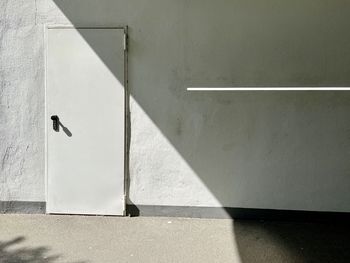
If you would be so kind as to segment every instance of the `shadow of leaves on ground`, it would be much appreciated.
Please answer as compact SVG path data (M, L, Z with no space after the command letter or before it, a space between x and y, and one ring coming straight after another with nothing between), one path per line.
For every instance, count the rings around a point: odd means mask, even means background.
M49 255L49 248L44 246L36 247L23 247L21 243L26 239L22 236L20 236L8 241L0 241L0 263L50 263L57 262L61 255ZM84 263L82 262L74 262L77 263Z

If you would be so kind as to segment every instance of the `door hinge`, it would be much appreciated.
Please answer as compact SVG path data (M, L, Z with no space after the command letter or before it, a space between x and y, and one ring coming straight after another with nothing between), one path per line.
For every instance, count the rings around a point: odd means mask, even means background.
M128 37L127 33L124 33L124 51L128 51Z

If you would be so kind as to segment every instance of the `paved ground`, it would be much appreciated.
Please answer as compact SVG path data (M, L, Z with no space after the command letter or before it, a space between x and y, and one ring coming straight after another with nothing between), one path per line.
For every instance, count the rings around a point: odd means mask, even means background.
M247 263L254 262L282 263L295 262L350 262L350 225L272 222L218 220L167 218L144 218L140 217L130 218L63 216L25 215L0 215L0 263L50 263L117 262L229 262Z

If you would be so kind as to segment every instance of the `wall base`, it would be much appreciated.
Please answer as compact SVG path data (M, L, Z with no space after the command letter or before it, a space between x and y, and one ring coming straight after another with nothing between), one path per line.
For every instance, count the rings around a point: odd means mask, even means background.
M280 221L300 221L305 222L326 221L345 221L349 222L350 218L350 212L330 212L310 211L288 210L263 209L216 207L199 207L177 206L163 206L141 205L127 205L127 215L130 216L177 217L200 218L231 219L269 220ZM0 214L45 214L46 210L46 202L10 201L0 201Z
M127 205L127 214L130 216L153 216L176 217L205 218L239 219L265 220L286 221L350 221L350 212L327 212L311 211L289 210L260 209L242 208L199 207L171 206L160 206L138 205Z
M15 201L0 201L0 213L5 214L45 214L46 208L46 204L45 202Z

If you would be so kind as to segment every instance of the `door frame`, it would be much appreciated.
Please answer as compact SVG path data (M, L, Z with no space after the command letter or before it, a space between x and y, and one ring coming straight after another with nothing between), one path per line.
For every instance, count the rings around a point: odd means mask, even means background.
M123 30L124 36L124 70L123 68L124 74L123 86L124 88L124 205L123 203L124 209L123 215L126 216L126 200L128 195L129 171L129 156L130 134L130 106L129 108L130 95L128 83L128 53L129 49L128 47L129 43L128 27L127 25L115 26L76 26L72 24L45 24L44 27L44 105L45 111L44 115L45 135L45 202L47 205L48 199L48 129L47 98L47 70L48 48L48 29L77 29L75 30L83 29L114 29ZM48 214L46 210L45 208L45 213Z

